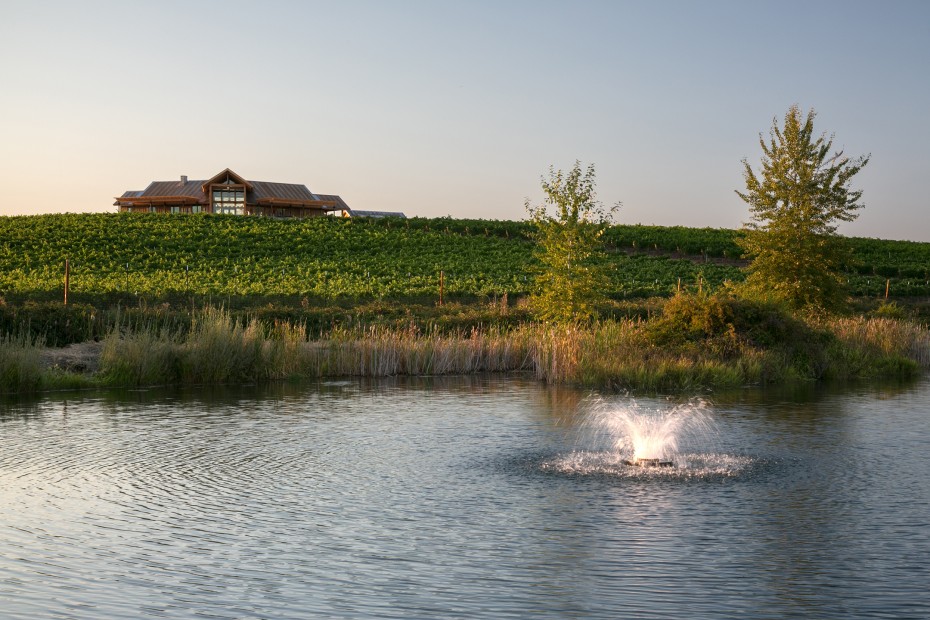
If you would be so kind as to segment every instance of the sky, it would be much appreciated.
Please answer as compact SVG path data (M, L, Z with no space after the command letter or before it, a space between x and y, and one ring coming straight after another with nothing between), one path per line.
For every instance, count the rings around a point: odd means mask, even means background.
M861 217L839 228L843 235L930 241L930 201L924 185L930 170L930 1L689 1L407 0L274 1L0 1L0 215L58 212L114 212L114 197L157 180L206 179L228 167L248 179L306 184L314 193L339 194L355 209L404 211L408 216L525 219L525 202L541 203L540 181L550 168L569 170L576 160L596 168L598 197L606 206L621 202L617 222L736 229L749 220L748 207L733 191L743 188L743 158L759 170L760 140L793 104L816 110L815 131L834 136L834 146L852 157L870 154L872 159L851 185L863 191Z

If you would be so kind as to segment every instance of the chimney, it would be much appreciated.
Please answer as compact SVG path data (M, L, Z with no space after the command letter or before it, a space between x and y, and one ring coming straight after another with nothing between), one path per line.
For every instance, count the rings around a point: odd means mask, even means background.
M184 175L180 175L180 180L182 184L186 184L188 181L188 176Z

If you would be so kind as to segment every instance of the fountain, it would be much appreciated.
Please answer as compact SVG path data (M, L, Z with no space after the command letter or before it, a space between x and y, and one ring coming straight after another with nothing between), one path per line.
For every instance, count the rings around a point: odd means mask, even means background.
M598 433L606 435L616 453L624 457L622 461L624 465L639 467L676 467L683 463L679 448L680 440L709 434L712 426L709 418L705 413L706 406L701 402L693 402L673 407L667 410L649 411L640 409L635 402L624 406L602 402L593 408L589 423Z
M679 404L650 400L648 406L629 399L605 399L597 398L583 406L583 419L578 428L577 447L571 452L558 455L541 463L543 470L575 475L603 475L637 479L650 478L704 479L709 476L735 476L746 470L754 461L749 457L718 452L719 436L710 405L699 399Z

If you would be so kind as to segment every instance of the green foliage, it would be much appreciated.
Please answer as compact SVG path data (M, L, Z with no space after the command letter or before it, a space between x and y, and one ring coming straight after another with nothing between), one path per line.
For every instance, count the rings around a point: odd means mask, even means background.
M647 330L653 343L664 348L677 349L699 359L709 358L721 361L757 360L754 382L779 381L789 377L808 380L823 378L827 372L839 372L830 356L837 341L829 329L814 327L795 317L784 306L724 294L704 295L681 294L666 301L660 317L648 323Z
M26 329L33 335L44 335L50 347L105 336L111 327L104 313L112 304L140 312L169 302L171 311L216 303L228 308L262 309L269 304L301 314L300 319L324 327L347 313L347 307L384 302L387 306L432 305L438 300L439 270L445 271L445 301L488 302L507 293L511 305L529 292L533 283L526 273L540 262L533 256L533 222L428 218L401 220L348 220L329 218L301 221L209 215L87 214L0 217L0 330L0 334ZM668 296L676 291L679 277L684 290L716 290L726 281L741 282L745 276L733 257L739 254L734 230L628 225L611 225L601 235L608 252L602 259L609 281L604 293L615 301ZM851 238L854 259L845 264L843 276L852 295L883 297L887 278L892 298L930 296L930 243ZM64 258L71 259L70 305L61 307Z
M702 340L719 336L728 332L733 324L734 314L728 299L712 295L694 295L682 294L671 298L664 305L661 316L649 323L650 333L654 342L660 344Z
M905 319L907 315L906 311L899 305L892 301L890 302L882 302L872 313L873 317L895 319Z
M34 299L62 299L64 258L71 261L71 299L89 301L104 300L134 303L140 298L178 300L195 296L206 301L226 302L233 296L245 299L275 296L306 297L313 301L419 298L438 295L439 272L444 270L446 299L524 292L524 271L532 259L527 223L440 219L380 220L325 218L298 220L210 215L119 214L64 214L0 218L0 294L13 298L20 293Z
M596 200L594 165L583 172L578 161L568 173L550 167L549 180L542 179L542 188L546 195L545 203L534 207L527 201L526 208L535 227L536 255L538 262L530 304L539 318L545 321L564 323L591 319L596 315L598 306L604 304L610 281L605 268L601 237L609 222L610 217L619 205L606 211ZM549 207L554 207L554 214L549 213Z
M742 252L737 243L735 231L727 229L699 228L691 228L680 226L659 226L635 224L636 225L614 225L605 230L604 239L606 243L615 247L644 252L660 252L686 255L735 259L740 257Z
M759 140L763 153L761 173L758 177L747 161L743 160L746 192L736 192L749 206L753 222L746 225L739 243L752 261L746 283L746 290L788 302L793 307L837 307L845 301L844 281L839 275L843 266L851 261L849 251L836 233L836 223L856 219L862 192L849 190L850 180L868 163L868 155L852 161L840 151L831 156L832 140L824 135L814 139L813 121L815 114L812 109L804 120L796 104L787 111L782 128L775 119L768 143L761 135Z
M25 334L34 339L41 339L47 346L60 347L75 342L91 340L102 334L97 329L97 313L94 307L87 304L70 304L66 306L57 302L38 302L28 301L22 305L0 304L0 334Z

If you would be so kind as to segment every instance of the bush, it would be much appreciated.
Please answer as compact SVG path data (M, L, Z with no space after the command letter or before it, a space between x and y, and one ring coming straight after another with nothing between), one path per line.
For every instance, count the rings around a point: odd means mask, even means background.
M677 341L697 341L715 337L728 332L733 325L734 317L731 301L716 295L700 295L680 294L672 298L665 303L661 316L650 323L649 332L655 344L668 344Z
M28 301L20 306L9 304L0 304L0 333L11 333L24 334L32 339L41 338L48 347L60 347L72 343L90 340L101 335L98 324L97 312L94 306L86 304L76 304L64 305L58 302L38 302Z
M901 319L906 318L906 313L904 309L896 303L892 301L893 302L883 302L872 312L872 316L880 318Z

